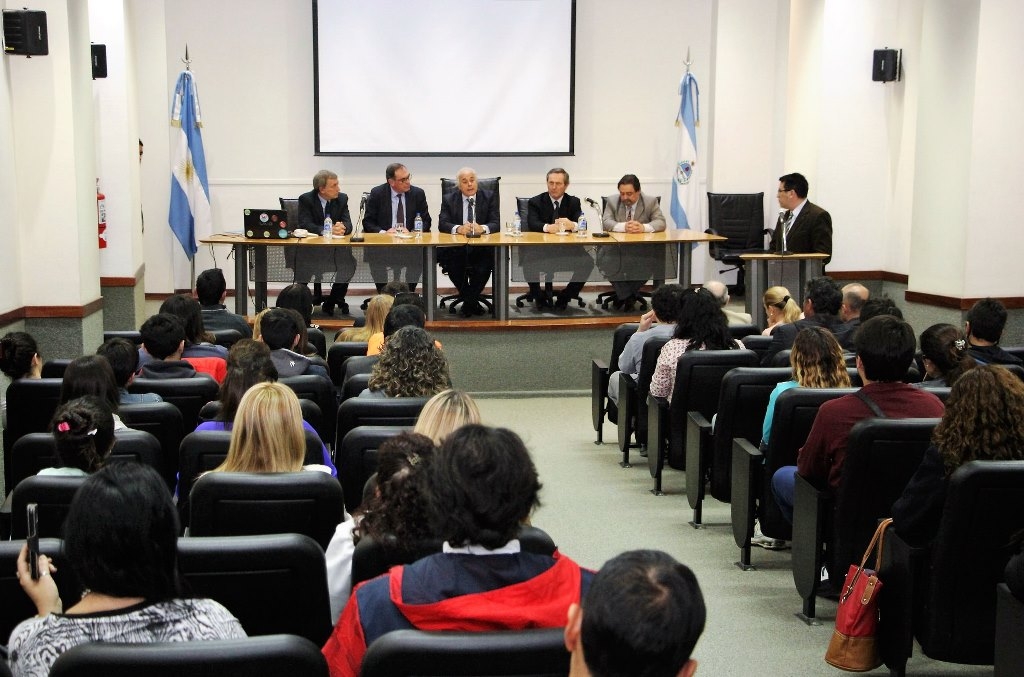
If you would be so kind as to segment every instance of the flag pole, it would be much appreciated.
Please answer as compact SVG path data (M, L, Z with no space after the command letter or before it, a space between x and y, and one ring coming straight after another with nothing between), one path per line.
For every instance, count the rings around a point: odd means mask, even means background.
M190 61L189 55L187 43L186 42L185 49L185 57L181 60L185 65L185 70L190 72L191 59Z
M193 256L189 258L190 268L190 288L189 286L190 293L195 287L196 276L195 269L195 257ZM185 71L190 73L191 60L189 56L188 46L186 42L185 47L185 55L182 61L185 67Z

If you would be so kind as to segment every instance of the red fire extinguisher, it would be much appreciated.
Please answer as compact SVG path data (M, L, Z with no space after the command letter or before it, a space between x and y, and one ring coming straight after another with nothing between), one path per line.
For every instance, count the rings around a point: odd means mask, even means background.
M105 196L100 190L99 180L98 177L96 181L97 201L98 235L98 245L100 249L107 248L108 244L106 238L105 232L107 227L107 222L105 204Z

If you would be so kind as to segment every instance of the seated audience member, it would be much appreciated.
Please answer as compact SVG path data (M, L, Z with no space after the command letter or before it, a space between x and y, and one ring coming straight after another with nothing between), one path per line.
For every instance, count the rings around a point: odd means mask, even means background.
M861 324L874 317L882 315L887 315L902 320L904 319L902 312L896 304L894 300L887 296L882 296L881 298L871 299L865 302L861 309L860 316L860 322Z
M254 316L253 331L253 339L262 341L261 323L263 318L270 308L265 308Z
M836 338L830 331L820 327L810 327L799 330L791 350L790 359L794 379L780 383L775 387L770 395L764 420L761 445L763 449L768 442L772 427L776 402L781 393L794 387L815 388L828 388L851 387L851 381L845 365L843 352ZM786 541L765 536L757 529L750 543L768 549L784 549L789 546Z
M627 342L619 356L616 370L609 375L608 388L608 397L618 405L619 397L619 373L626 373L636 382L641 364L644 344L652 338L671 338L675 332L680 308L681 299L686 290L681 284L663 284L653 291L651 302L651 310L643 315L636 331Z
M45 677L58 656L74 646L89 642L136 643L244 638L246 634L237 620L217 602L185 596L177 565L178 518L168 489L155 469L133 462L109 463L87 479L72 501L65 523L64 551L70 572L83 584L83 594L65 611L53 576L59 575L47 556L39 555L40 578L33 580L30 574L27 545L22 548L16 572L21 585L34 604L38 615L19 624L12 633L9 642L11 672L17 677Z
M389 337L377 363L373 365L367 389L360 393L359 397L413 397L432 396L450 387L450 378L447 360L426 331L417 327L405 326Z
M410 287L408 283L402 280L392 279L384 285L379 293L389 295L396 298L401 294L410 293Z
M1024 361L1005 351L998 345L1007 321L1007 312L1005 306L999 301L990 297L977 301L968 312L965 323L965 327L970 353L978 364L1024 365Z
M180 320L174 315L167 313L160 313L147 319L140 329L143 346L150 359L142 365L139 375L143 378L160 379L189 378L198 376L195 367L181 358L185 345L185 332Z
M304 465L306 447L303 422L298 398L292 390L285 385L274 382L262 382L254 385L247 390L239 402L231 430L231 439L228 454L224 462L211 472L247 472L266 473L295 472L303 470L315 470L330 473L331 469L323 464Z
M445 441L427 471L427 495L431 528L444 543L443 552L419 559L411 565L393 567L388 573L357 586L323 649L332 677L357 676L366 647L386 632L404 628L441 631L468 631L562 627L570 604L579 602L593 575L557 551L553 556L522 552L516 533L538 503L539 481L536 469L520 437L508 430L468 424L451 434Z
M761 333L765 336L770 336L778 325L792 323L800 319L802 315L800 308L791 296L787 288L780 286L773 286L764 292L762 300L766 313L767 326Z
M851 283L842 287L843 299L839 313L842 323L836 331L837 337L844 351L853 352L853 336L861 321L861 311L864 305L869 299L870 290L858 283Z
M127 388L133 381L138 370L139 352L136 345L131 341L122 337L114 337L104 342L97 350L96 354L106 358L113 371L118 388L120 404L132 404L163 401L162 397L155 393L128 393Z
M752 316L747 313L730 310L727 306L730 300L730 296L728 292L728 287L722 282L716 280L712 280L705 283L703 287L709 291L714 297L721 308L722 313L726 316L728 326L733 326L746 325L752 323Z
M203 325L207 331L238 330L242 338L248 338L252 336L252 330L245 318L228 310L224 303L227 293L226 281L222 270L218 268L211 268L200 273L196 280L195 293L200 306Z
M294 325L297 327L299 334L299 339L294 350L305 356L310 360L312 364L320 366L327 370L327 364L323 357L320 356L315 345L309 341L309 337L308 333L311 328L306 326L300 313L292 308L281 308L292 317Z
M385 318L392 307L395 299L391 295L382 293L371 298L368 303L365 314L365 324L361 327L351 327L338 331L334 341L367 341L375 334L382 334Z
M227 349L223 346L215 345L213 335L206 332L204 326L201 308L198 301L190 295L180 294L168 298L161 304L159 312L172 314L181 321L185 334L185 346L182 353L182 358L217 358L226 359ZM144 355L140 355L142 365L147 361Z
M595 576L581 604L570 605L565 631L565 647L572 653L569 677L691 677L698 663L690 656L705 627L706 611L703 596L693 571L664 552L652 550L634 550L619 555L605 563Z
M95 396L102 400L110 409L113 414L115 430L120 430L128 428L117 415L120 400L119 392L113 371L105 358L98 355L78 357L69 363L63 375L60 396L60 405L85 396Z
M842 323L838 315L842 302L842 293L838 285L829 277L819 277L807 282L802 310L805 317L792 323L781 324L771 333L772 341L761 361L761 366L771 366L774 357L778 352L791 348L797 332L802 328L820 325L835 334Z
M315 375L329 380L327 369L308 357L297 352L301 338L301 320L297 320L288 309L276 308L268 311L260 318L260 339L270 348L273 361L281 377L304 375Z
M39 354L36 342L30 334L23 332L11 332L0 338L0 371L12 381L23 378L36 379L41 378L43 360ZM6 390L0 406L0 422L5 429L7 424L6 407Z
M65 403L58 408L51 423L59 466L41 469L37 475L84 476L97 471L105 462L115 442L113 414L106 402L95 396L84 396Z
M782 466L772 477L772 490L784 516L791 522L796 474L828 487L834 492L840 484L850 430L861 419L883 416L889 418L941 417L944 405L933 393L901 382L913 360L916 342L910 324L890 316L879 316L863 322L855 336L856 365L863 384L858 392L822 403L805 443L798 453L798 466Z
M213 421L204 421L197 426L196 430L231 431L241 399L250 388L258 383L275 382L278 378L278 372L272 360L270 348L264 343L249 339L244 339L235 343L229 351L226 376L219 389L218 400L221 408ZM337 472L327 447L322 441L323 464L331 468L331 474L336 476ZM302 424L305 431L316 434L315 429L303 419Z
M481 420L479 410L475 402L467 393L452 389L447 389L438 393L426 402L417 419L414 431L429 438L436 444L441 444L445 438L455 430L467 424L479 424Z
M1024 385L1016 375L997 366L981 366L964 373L952 387L942 419L933 432L932 442L915 474L892 509L893 525L902 538L911 545L923 547L931 543L937 533L944 506L949 477L961 465L974 460L1024 460Z
M684 293L680 302L678 321L673 337L661 349L650 387L650 394L656 397L667 397L671 403L672 392L674 388L678 358L689 350L709 350L742 349L744 345L731 337L725 318L717 301L708 290L702 288L688 293Z
M353 516L338 525L325 553L332 623L336 623L350 596L353 552L356 544L364 537L369 536L379 544L413 554L418 552L433 538L428 521L423 477L435 453L434 442L421 434L403 433L382 442L378 451L377 481L372 497L363 503Z
M381 332L371 335L368 339L367 356L377 355L381 353L386 338L402 327L408 326L425 327L425 313L421 307L413 303L399 302L396 297L396 301L392 306L385 318Z
M976 363L967 350L966 335L953 325L940 323L928 327L920 336L920 346L924 370L923 381L919 384L923 387L952 387L959 378L967 371L975 367Z
M280 308L289 308L298 312L302 318L304 325L308 328L318 328L318 325L312 324L313 301L313 297L311 292L305 284L297 283L293 283L280 291L275 302L275 307Z

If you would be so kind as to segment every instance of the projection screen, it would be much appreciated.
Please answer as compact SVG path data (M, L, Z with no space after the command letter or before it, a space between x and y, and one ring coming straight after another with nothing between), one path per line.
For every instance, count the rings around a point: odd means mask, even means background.
M575 0L313 0L315 104L315 146L317 155L567 155L573 152L573 99L575 39Z

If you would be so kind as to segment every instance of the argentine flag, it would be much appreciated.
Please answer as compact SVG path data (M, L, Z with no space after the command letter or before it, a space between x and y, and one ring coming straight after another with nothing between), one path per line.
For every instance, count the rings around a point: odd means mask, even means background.
M172 100L170 125L178 129L171 142L171 188L168 224L191 261L197 250L195 235L197 225L205 234L212 231L212 222L206 166L201 133L202 122L196 88L191 72L186 70L179 75Z
M688 70L680 82L679 91L681 98L679 111L675 123L679 130L679 153L672 180L672 192L671 215L678 229L700 229L700 203L697 152L696 125L699 121L698 86L695 78Z

